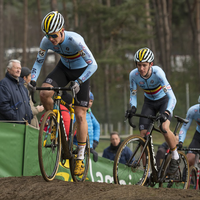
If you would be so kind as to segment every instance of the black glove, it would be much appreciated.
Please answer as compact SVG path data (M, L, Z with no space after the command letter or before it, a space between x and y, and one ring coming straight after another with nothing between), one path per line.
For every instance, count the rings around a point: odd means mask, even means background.
M94 150L97 146L99 142L95 140L93 140L93 148Z
M136 113L137 109L135 106L132 106L131 109L126 111L126 114L128 114L128 118L130 118Z
M161 124L166 121L169 117L169 113L168 115L165 111L165 113L161 114L160 120Z
M182 149L183 145L182 141L181 143L180 141L178 145L177 143L177 148L178 150Z
M98 161L98 153L92 148L90 148L90 153L94 154L93 155L93 159L95 163L96 162Z
M36 87L36 81L31 80L30 83L33 87Z

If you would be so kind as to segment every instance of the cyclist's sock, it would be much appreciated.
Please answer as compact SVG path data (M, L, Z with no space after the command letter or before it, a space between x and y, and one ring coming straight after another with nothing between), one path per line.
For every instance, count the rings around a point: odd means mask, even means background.
M178 160L179 159L178 150L177 152L177 147L176 147L172 149L171 148L172 155L172 159Z
M77 159L82 159L83 160L84 159L84 155L86 144L86 142L78 142L78 152Z

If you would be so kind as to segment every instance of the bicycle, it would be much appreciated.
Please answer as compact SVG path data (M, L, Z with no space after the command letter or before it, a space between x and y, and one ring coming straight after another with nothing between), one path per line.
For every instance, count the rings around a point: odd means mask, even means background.
M53 109L46 112L42 120L39 132L38 145L38 150L39 162L41 173L45 181L52 181L55 177L59 167L60 162L65 168L65 163L67 159L69 159L70 169L71 175L74 182L82 182L86 179L89 167L90 151L89 138L88 134L87 137L86 146L85 150L84 159L85 170L82 176L78 176L74 175L74 166L78 151L77 143L73 142L74 140L74 132L76 128L76 122L74 125L74 106L75 98L78 103L74 90L73 90L71 85L67 87L37 87L36 90L51 90L56 91L53 98L54 102L54 106ZM60 109L60 104L61 104L67 107L70 113L70 123L69 136L67 136L63 120ZM70 105L65 102L61 97L63 91L71 91L72 95L72 104Z
M134 114L134 116L148 118L152 121L149 125L145 137L131 135L124 140L120 146L115 157L113 168L114 183L117 184L123 185L123 184L147 186L153 187L157 184L160 187L165 187L182 188L186 189L188 185L189 177L189 165L186 156L182 151L178 151L180 158L180 162L178 170L175 175L169 176L167 175L167 171L169 164L171 160L171 151L165 153L165 156L159 168L157 167L154 150L153 139L152 135L153 131L162 132L155 127L155 123L159 121L161 115L155 116L149 116L138 114ZM128 162L124 164L119 163L122 152L125 147L129 147L133 153ZM174 134L176 134L178 128L181 123L188 123L188 120L182 118L176 115L177 123L175 129ZM132 122L130 117L129 120L129 124L134 128L136 127Z
M199 184L200 184L199 178L200 176L200 149L198 148L181 148L182 151L191 152L189 151L195 152L195 161L194 165L190 166L189 171L190 172L189 175L189 180L188 189L194 189L199 190L200 188Z

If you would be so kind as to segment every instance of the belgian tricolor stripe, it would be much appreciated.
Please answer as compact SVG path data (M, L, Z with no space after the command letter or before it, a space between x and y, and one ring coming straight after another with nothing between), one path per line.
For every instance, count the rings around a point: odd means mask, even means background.
M73 55L71 55L59 54L63 57L69 59L75 59L81 56L79 52Z
M155 94L159 92L162 88L161 85L156 88L152 89L144 89L144 92L147 94Z

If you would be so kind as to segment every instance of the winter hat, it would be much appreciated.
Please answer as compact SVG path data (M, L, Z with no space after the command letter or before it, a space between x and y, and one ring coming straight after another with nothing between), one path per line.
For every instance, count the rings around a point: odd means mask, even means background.
M30 69L26 67L22 67L20 77L24 78L22 77L27 76L30 74L31 74L31 70Z
M93 100L94 102L94 94L93 96L92 92L90 92L90 100Z

